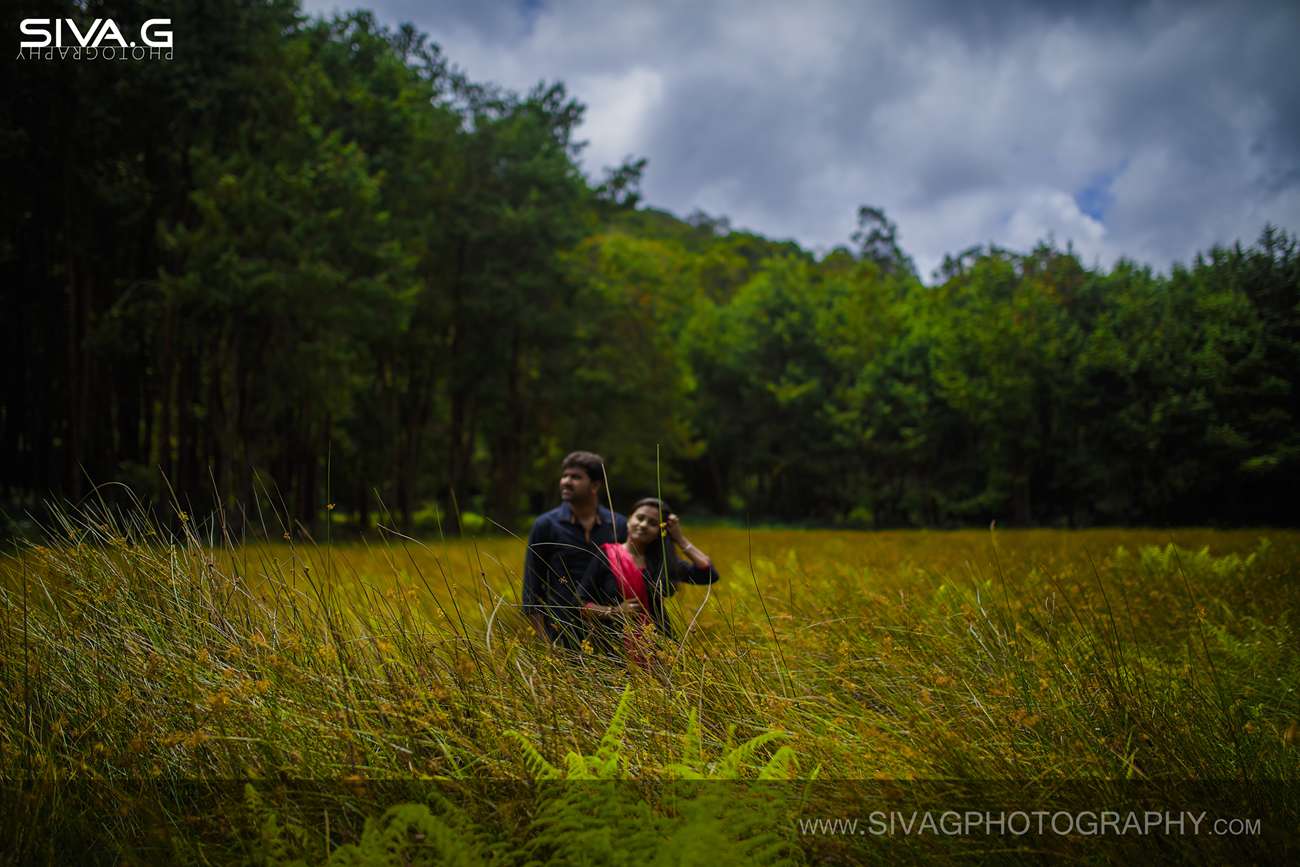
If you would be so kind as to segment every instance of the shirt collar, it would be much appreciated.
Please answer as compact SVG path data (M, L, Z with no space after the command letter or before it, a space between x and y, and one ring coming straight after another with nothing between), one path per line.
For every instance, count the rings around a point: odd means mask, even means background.
M569 523L574 524L578 523L574 512L568 502L562 502L561 507L561 513L564 520ZM601 526L609 514L608 510L598 504L596 513L595 526Z

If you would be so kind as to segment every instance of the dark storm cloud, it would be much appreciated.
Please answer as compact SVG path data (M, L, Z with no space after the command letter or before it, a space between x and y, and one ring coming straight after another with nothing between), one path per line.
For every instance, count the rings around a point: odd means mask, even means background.
M734 224L824 249L847 240L858 204L882 205L901 228L901 241L927 273L946 253L985 241L1023 249L1049 234L1104 264L1124 254L1162 268L1216 242L1251 241L1267 221L1300 230L1300 70L1294 46L1300 34L1300 6L1293 3L939 3L596 3L592 2L422 3L375 0L378 15L391 23L409 19L443 45L449 57L473 76L523 90L540 79L563 80L587 106L585 165L592 174L630 154L650 158L644 189L648 202L684 214L698 208L731 217Z
M384 0L367 4L365 0L313 2L309 0L303 4L310 12L324 12L361 7L373 9L380 18L390 24L409 21L415 23L428 33L433 31L431 25L440 21L451 23L458 29L480 34L483 38L505 42L526 36L531 15L531 7L522 3L486 2L471 0L442 0L432 3L421 0Z

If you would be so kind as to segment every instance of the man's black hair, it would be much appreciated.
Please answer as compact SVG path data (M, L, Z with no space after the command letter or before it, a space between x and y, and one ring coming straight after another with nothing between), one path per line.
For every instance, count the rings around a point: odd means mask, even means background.
M574 451L565 457L561 465L561 472L571 467L576 467L583 470L594 483L605 485L604 460L600 455L587 451Z

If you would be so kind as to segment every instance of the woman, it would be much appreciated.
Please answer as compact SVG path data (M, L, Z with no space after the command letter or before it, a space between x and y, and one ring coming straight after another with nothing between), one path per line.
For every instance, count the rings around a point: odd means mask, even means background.
M627 542L601 544L602 556L595 558L583 577L579 591L583 602L582 613L592 626L592 642L606 652L612 652L621 645L627 656L645 667L649 664L651 624L658 633L672 637L671 625L664 607L664 598L673 594L678 583L705 585L715 583L720 578L708 556L685 538L678 518L661 499L645 497L634 504L628 518ZM676 555L679 548L685 559Z

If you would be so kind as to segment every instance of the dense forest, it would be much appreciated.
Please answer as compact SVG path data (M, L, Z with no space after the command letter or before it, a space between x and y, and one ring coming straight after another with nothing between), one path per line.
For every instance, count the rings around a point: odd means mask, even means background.
M120 480L145 498L257 524L252 507L270 505L312 529L330 512L351 525L412 527L431 506L485 515L507 526L554 501L558 459L574 447L605 454L618 504L657 488L695 514L868 527L978 524L1297 523L1300 480L1300 250L1287 231L1267 226L1250 244L1211 249L1165 275L1134 261L1097 268L1049 241L1028 252L977 246L952 255L923 281L884 211L864 205L856 234L827 254L733 228L721 215L673 216L640 201L641 159L589 176L580 167L582 104L558 82L520 94L468 79L436 45L409 27L388 31L363 11L327 21L303 17L293 0L188 5L171 62L14 62L0 98L0 289L1 293L0 502L12 520L52 498L123 497ZM173 15L172 3L132 3L131 20ZM38 5L42 16L91 14L70 3ZM34 14L35 4L16 3L9 20Z

